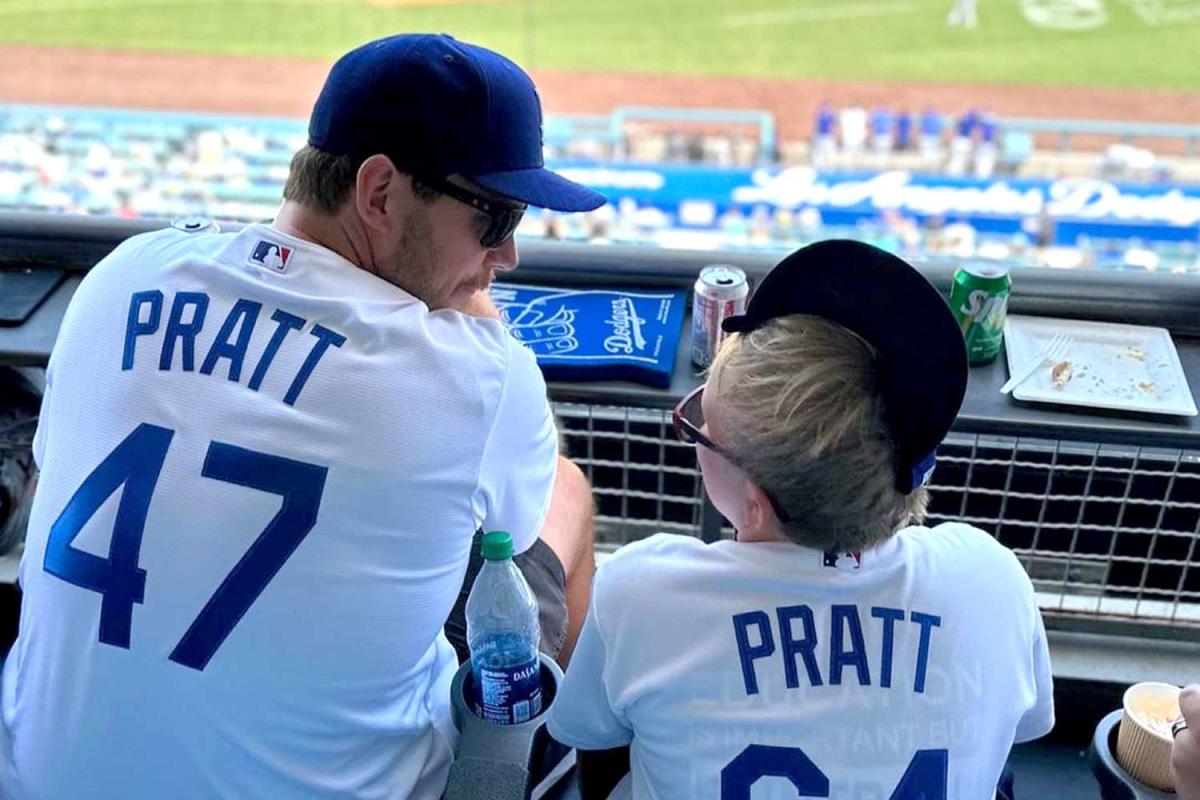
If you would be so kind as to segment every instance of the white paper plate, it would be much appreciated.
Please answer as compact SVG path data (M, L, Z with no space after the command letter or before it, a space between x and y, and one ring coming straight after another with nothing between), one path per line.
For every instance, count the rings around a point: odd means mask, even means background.
M1065 358L1071 365L1071 378L1059 387L1052 381L1050 364L1042 367L1012 392L1020 400L1159 414L1196 416L1197 409L1169 332L1162 328L1039 317L1009 316L1005 324L1005 340L1009 373L1025 365L1060 332L1072 336L1074 343Z

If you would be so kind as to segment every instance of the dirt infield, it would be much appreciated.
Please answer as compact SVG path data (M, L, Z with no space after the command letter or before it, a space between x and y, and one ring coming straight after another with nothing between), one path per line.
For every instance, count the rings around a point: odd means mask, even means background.
M928 103L953 114L971 106L989 107L1000 115L1190 123L1200 120L1200 92L1112 89L1088 87L1050 87L798 79L696 77L535 71L534 76L548 112L605 114L617 106L630 104L763 109L774 112L783 140L808 137L816 104L826 98L837 104L885 105L915 110ZM0 101L173 110L191 110L306 117L330 63L317 60L279 60L135 52L119 52L9 46L0 51Z

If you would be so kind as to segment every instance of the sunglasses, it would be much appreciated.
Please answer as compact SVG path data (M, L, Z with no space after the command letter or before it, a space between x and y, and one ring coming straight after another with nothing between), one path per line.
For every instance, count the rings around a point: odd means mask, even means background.
M690 391L677 405L673 411L673 422L676 435L679 440L687 444L699 445L717 454L751 476L749 469L732 452L716 443L700 430L704 423L702 400L704 386L703 384ZM789 522L790 517L772 493L763 490L776 516L781 523Z
M415 184L422 185L449 196L472 207L486 215L489 221L486 229L480 237L480 242L483 247L490 250L500 247L512 237L526 210L526 205L486 199L466 189L439 178L422 177L413 179Z

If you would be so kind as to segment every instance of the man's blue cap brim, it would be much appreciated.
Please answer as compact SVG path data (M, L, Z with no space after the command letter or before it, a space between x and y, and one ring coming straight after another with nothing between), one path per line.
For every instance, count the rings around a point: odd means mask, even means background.
M465 174L464 177L481 186L506 197L534 206L557 211L570 212L592 211L608 202L604 196L586 187L545 168L532 168L519 170L478 174Z

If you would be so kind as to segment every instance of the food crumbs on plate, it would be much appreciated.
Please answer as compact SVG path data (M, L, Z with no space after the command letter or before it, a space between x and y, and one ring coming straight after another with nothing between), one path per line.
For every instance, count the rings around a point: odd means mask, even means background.
M1131 345L1126 348L1126 353L1129 357L1142 362L1146 361L1146 353L1144 349L1137 345Z
M1061 390L1072 377L1072 366L1070 361L1060 361L1051 368L1051 380L1054 387Z
M1150 381L1144 381L1137 384L1137 388L1142 392L1148 394L1153 394L1156 396L1162 396L1157 383Z

